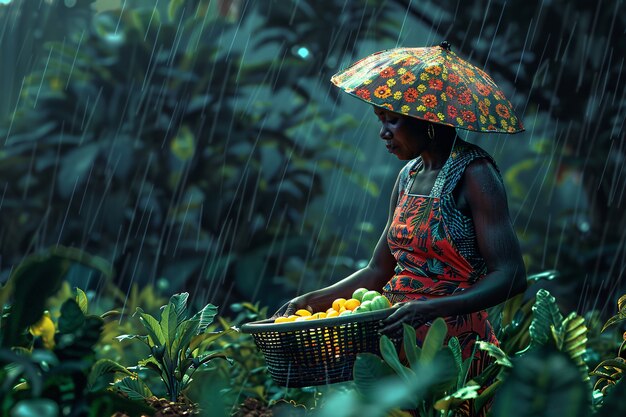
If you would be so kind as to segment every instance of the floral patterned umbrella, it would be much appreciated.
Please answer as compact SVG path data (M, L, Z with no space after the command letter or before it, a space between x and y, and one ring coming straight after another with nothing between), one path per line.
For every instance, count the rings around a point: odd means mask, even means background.
M375 53L358 61L332 77L330 81L348 93L369 103L402 114L458 128L481 132L516 133L524 130L522 123L514 113L510 102L488 74L480 69L460 58L450 50L449 44L444 41L441 45L432 47L390 49Z

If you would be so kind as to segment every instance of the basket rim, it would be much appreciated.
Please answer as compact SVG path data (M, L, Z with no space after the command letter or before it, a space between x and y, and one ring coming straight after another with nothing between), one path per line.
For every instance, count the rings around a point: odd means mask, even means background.
M374 311L346 315L330 318L317 319L305 321L294 322L276 323L270 318L267 319L243 324L240 328L241 333L253 334L271 331L272 332L282 332L302 330L313 328L326 328L348 323L371 322L369 321L381 320L392 314L397 309L393 307Z

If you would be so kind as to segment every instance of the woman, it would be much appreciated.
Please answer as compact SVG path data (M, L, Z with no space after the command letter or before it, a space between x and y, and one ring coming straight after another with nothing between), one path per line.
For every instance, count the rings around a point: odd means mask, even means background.
M349 298L357 288L381 289L394 305L395 310L383 323L382 333L392 336L401 336L403 322L416 328L418 346L422 342L432 320L444 316L448 326L448 337L457 336L465 358L471 357L476 339L498 344L484 310L526 290L526 275L519 244L510 220L504 186L495 162L484 150L461 139L456 134L455 123L476 122L476 130L482 130L478 122L485 121L484 131L502 131L513 133L524 129L510 110L510 105L488 76L469 64L465 69L446 43L440 47L412 49L407 53L392 51L387 63L380 64L382 53L358 62L343 72L337 85L350 84L346 91L374 105L374 111L381 124L380 136L389 152L408 162L400 172L391 195L388 220L368 265L333 285L296 297L281 307L275 315L288 315L303 307L324 312L336 297ZM471 376L480 373L489 360L479 352L472 363ZM486 109L480 120L469 115L474 108ZM447 119L451 106L460 117ZM466 86L471 82L478 84L476 93ZM500 121L489 112L490 106L496 109ZM495 99L484 98L495 91ZM417 107L412 106L421 99L424 104ZM395 102L403 96L408 103ZM463 71L459 77L451 71ZM466 124L456 127L475 128ZM479 75L486 81L475 81ZM404 83L405 91L397 90ZM444 103L442 110L435 108Z

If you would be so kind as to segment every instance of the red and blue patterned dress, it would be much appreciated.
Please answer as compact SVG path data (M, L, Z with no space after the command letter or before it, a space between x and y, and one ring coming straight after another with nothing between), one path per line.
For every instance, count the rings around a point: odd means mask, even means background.
M422 167L421 157L411 160L400 173L398 200L387 236L389 248L397 261L394 275L383 288L384 293L393 303L414 300L424 300L456 294L469 288L483 277L487 271L486 264L479 251L472 219L456 209L453 192L468 165L477 158L485 158L496 166L490 155L477 146L457 138L450 155L438 175L430 195L415 195L409 193L416 174ZM457 336L463 351L463 359L471 356L475 342L479 340L498 343L484 310L469 314L447 317L448 337ZM470 377L479 373L489 361L481 351L477 351L472 365ZM416 329L418 346L423 341L430 324L428 323Z

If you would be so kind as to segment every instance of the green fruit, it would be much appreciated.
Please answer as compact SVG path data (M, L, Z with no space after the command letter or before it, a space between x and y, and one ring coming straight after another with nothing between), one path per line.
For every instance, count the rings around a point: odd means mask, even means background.
M376 297L381 295L378 291L372 290L368 291L362 296L362 302L366 301L370 301Z
M389 302L384 296L380 295L373 298L371 302L372 310L380 310L385 309L390 307Z
M355 314L362 313L366 312L365 308L364 310L360 305L358 306L352 311L354 315Z
M368 289L364 288L357 288L359 289L355 290L352 296L352 298L362 301L362 298L364 294L368 292Z
M348 314L353 314L353 311L349 310L346 310L344 311L340 313L339 312L339 316L350 315Z
M364 301L363 301L359 307L361 312L368 312L373 310L372 307L372 302L368 300Z

